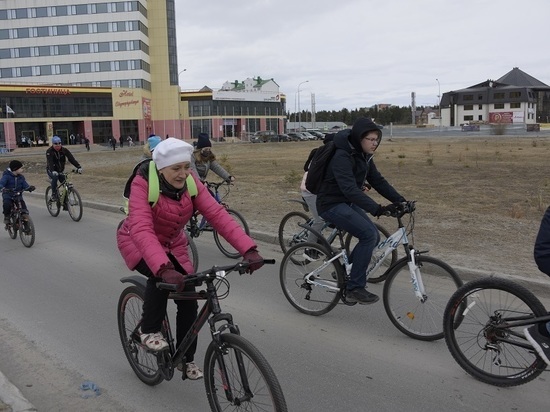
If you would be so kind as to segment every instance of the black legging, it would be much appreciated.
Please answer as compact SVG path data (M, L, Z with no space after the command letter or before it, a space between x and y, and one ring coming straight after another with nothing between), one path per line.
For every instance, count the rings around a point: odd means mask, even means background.
M145 291L145 300L143 305L143 309L141 329L142 333L152 333L159 332L161 328L162 322L166 316L166 311L169 291L158 289L155 284L162 280L154 276L149 268L142 259L134 269L148 278ZM197 301L189 300L176 300L177 309L176 322L176 348L180 344L196 318L198 313L198 305ZM187 363L194 361L194 355L196 351L197 342L196 338L185 354ZM167 254L176 271L185 274L185 271L173 255ZM186 285L183 291L195 291L195 285Z

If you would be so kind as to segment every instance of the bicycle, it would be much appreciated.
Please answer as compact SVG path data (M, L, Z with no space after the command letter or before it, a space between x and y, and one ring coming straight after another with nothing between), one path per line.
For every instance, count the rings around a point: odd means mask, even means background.
M310 229L314 221L313 217L309 216L305 213L298 211L291 211L284 216L279 224L278 233L278 239L281 250L285 253L293 245L307 241ZM390 267L395 264L398 258L398 252L396 248L388 257L390 259L384 259L380 267L381 270L377 270L376 273L371 273L368 279L368 283L378 283L384 281L387 277ZM326 221L321 230L323 236L331 246L337 236L338 229ZM348 256L355 245L355 238L350 234L346 234L345 246ZM380 241L387 239L390 235L389 231L379 223L375 222L380 237ZM309 213L309 208L307 204L304 200L289 199L287 200L301 204L305 211Z
M5 228L8 232L10 238L14 239L17 237L17 233L19 230L20 239L23 245L28 248L32 247L35 241L35 226L29 214L23 214L22 199L22 191L16 191L7 189L3 189L4 191L12 193L13 202L10 214L10 222L5 225Z
M415 202L401 203L398 212L393 215L397 220L398 230L377 245L367 271L367 278L380 267L384 259L398 247L403 244L406 256L394 263L389 269L383 290L384 308L390 320L402 333L413 338L426 341L431 341L443 338L442 322L444 309L451 294L462 285L461 279L452 267L440 260L425 255L426 251L418 251L409 243L408 234L413 238ZM285 296L292 306L303 313L316 316L326 314L341 301L344 305L353 306L357 302L347 302L346 297L346 285L349 278L349 261L344 242L344 231L338 230L340 249L335 251L324 238L320 238L321 243L302 243L292 246L283 257L280 268L280 282ZM403 222L403 217L406 213L411 217L406 227Z
M227 257L235 259L241 257L240 253L235 249L209 224L203 215L199 224L199 214L197 210L191 218L187 226L186 230L190 238L195 238L205 231L211 231L213 234L214 240L219 250ZM213 195L217 202L221 204L232 217L244 230L247 235L250 235L250 231L247 223L243 216L238 212L230 208L223 200L229 195L231 183L226 181L218 182L205 182L204 183L208 188L213 190ZM226 193L221 196L219 189L223 185L227 185Z
M66 172L60 173L60 175L64 176L64 182L62 183L58 180L57 190L58 196L56 200L52 196L51 179L49 179L50 184L47 188L45 194L45 200L48 211L52 217L57 217L61 211L61 207L65 210L67 210L72 220L76 222L81 220L83 213L83 207L81 197L77 190L74 187L73 183L71 183L69 178L70 173ZM72 173L77 173L77 171L73 168Z
M167 315L161 331L169 345L166 351L151 352L140 341L138 330L140 326L146 279L142 276L133 276L122 278L120 282L132 284L121 293L118 304L118 325L120 337L125 354L133 370L141 381L153 387L165 380L171 380L179 363L185 364L185 354L203 326L208 322L212 338L204 357L204 377L206 393L212 411L241 410L268 410L280 412L287 411L286 402L280 385L271 367L260 351L241 335L238 326L234 324L232 315L221 311L220 301L229 294L230 286L226 275L233 271L243 274L249 265L244 261L232 265L213 267L204 271L189 275L186 282L192 282L199 286L205 284L203 291L173 293L176 285L160 283L156 287L172 291L168 299L204 300L205 302L192 326L180 345L176 348ZM263 260L268 264L274 264L275 260ZM227 289L220 292L222 286ZM181 379L185 379L184 372Z
M446 307L443 319L446 344L455 361L469 374L482 382L501 387L515 386L527 383L538 377L545 369L547 365L539 356L530 343L524 336L523 329L529 326L550 321L550 314L536 296L526 288L512 281L496 277L484 277L465 284L452 295Z

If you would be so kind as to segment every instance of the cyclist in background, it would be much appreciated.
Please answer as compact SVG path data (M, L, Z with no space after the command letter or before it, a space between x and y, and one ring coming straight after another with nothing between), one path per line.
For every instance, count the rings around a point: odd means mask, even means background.
M193 154L191 164L191 168L199 177L202 182L205 181L209 170L211 170L219 176L223 180L229 182L233 182L235 179L218 163L214 154L211 149L212 145L209 139L208 134L204 133L199 133L196 145L196 149Z
M10 224L10 216L13 203L13 194L11 191L27 191L31 192L35 190L35 187L28 184L22 173L23 171L23 164L18 160L13 160L9 163L9 167L4 171L1 179L0 180L0 189L2 192L3 204L4 224ZM25 202L21 196L22 216L23 220L27 220L28 212Z
M542 219L537 237L535 242L534 251L534 258L537 265L540 270L550 277L550 207L548 207ZM550 366L550 322L546 322L548 323L535 325L524 329L525 338L526 337L543 360Z
M154 352L167 349L168 344L161 332L162 321L165 317L169 291L156 288L156 282L165 282L177 285L178 291L195 291L194 285L186 283L186 274L193 273L193 267L188 256L187 239L183 229L196 209L207 218L214 228L242 254L244 260L250 263L249 274L263 266L263 260L257 251L255 243L208 192L205 186L200 184L196 175L192 174L197 190L196 196L192 197L187 187L187 178L191 173L190 166L193 150L192 146L176 138L167 138L159 143L154 149L152 162L144 161L132 182L129 198L129 214L117 230L117 245L127 267L148 277L146 286L140 334L141 342ZM197 302L192 300L176 300L177 309L176 322L176 347L180 344L197 316L198 308ZM190 380L202 379L203 373L193 361L197 343L196 339L185 354L187 365L181 364L177 366ZM155 206L151 207L149 200L149 167L156 167L160 186L160 195Z
M152 159L152 154L155 148L162 140L159 136L155 135L150 135L145 144L143 148L143 155L141 159L142 160Z
M52 194L52 200L58 200L57 183L58 185L58 179L60 183L64 183L65 179L62 173L64 172L66 160L67 160L76 168L78 173L82 173L82 167L67 148L62 146L62 142L60 136L53 136L52 141L52 146L46 150L47 168L47 174L51 180Z

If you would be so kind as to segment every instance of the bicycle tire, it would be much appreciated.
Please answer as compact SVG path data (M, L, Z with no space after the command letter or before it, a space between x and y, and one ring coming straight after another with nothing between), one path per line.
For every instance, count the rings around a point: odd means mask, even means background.
M431 256L417 255L416 260L420 270L422 281L424 285L426 299L422 303L412 290L414 286L411 281L407 258L403 258L393 266L385 282L383 292L384 307L388 316L393 324L404 334L415 339L426 341L433 341L443 338L443 316L446 305L453 293L462 285L462 281L454 269L444 262Z
M237 259L241 257L241 254L214 229L213 231L214 240L221 253L230 258ZM244 230L247 235L250 235L249 227L246 221L242 215L238 212L232 209L225 209L232 217Z
M50 185L46 189L45 196L45 200L48 212L49 212L51 216L56 217L59 215L61 209L61 205L59 200L53 201L51 198L52 190Z
M32 247L35 241L35 227L31 217L27 215L27 221L22 220L19 230L20 239L24 246L28 248Z
M341 298L341 292L345 279L345 271L339 260L333 261L318 274L317 281L324 283L327 287L312 285L304 279L307 274L321 266L332 255L322 245L306 242L292 246L285 254L281 262L279 276L282 289L285 296L291 305L301 312L310 315L319 316L327 313L337 305ZM309 254L315 253L318 259L313 261L304 257L307 248ZM338 291L333 290L338 287Z
M258 349L242 336L230 333L220 334L221 347L217 342L213 341L209 344L204 357L204 380L207 397L212 411L218 412L227 411L258 410L265 411L284 412L288 410L282 389L272 368ZM246 378L245 382L241 381L244 373ZM232 399L227 398L230 391Z
M135 286L129 286L121 292L117 308L117 313L119 334L124 352L131 367L139 379L147 385L154 386L162 382L164 379L163 375L159 369L156 355L146 350L141 344L137 342L137 337L133 335L138 326L141 321L143 300L145 292L143 288Z
M12 214L10 217L10 223L7 227L8 233L11 239L15 239L17 238L17 234L19 221L19 215L17 214Z
M516 318L522 315L529 316L542 316L548 313L538 298L528 290L515 282L495 277L486 277L466 283L453 294L446 307L443 321L446 344L452 356L462 369L475 378L485 383L501 387L515 386L527 383L538 377L546 369L546 364L533 349L518 345L531 345L523 336L525 326L495 330L493 325L504 323L507 313ZM507 341L500 341L501 337Z
M368 276L367 281L369 283L380 283L386 280L390 271L390 268L398 261L398 252L395 248L390 255L386 257L379 268ZM357 241L357 238L353 237L350 233L347 233L345 241L345 245L346 253L350 256L354 246L356 246L351 244L353 240ZM380 235L380 241L387 239L390 235L389 231L381 225L375 222L375 223ZM378 250L376 248L373 253L373 257L371 260L376 258Z
M67 209L70 216L73 221L77 222L81 220L83 213L83 207L81 197L77 190L72 187L70 187L67 191L65 199L65 204L67 205Z
M289 248L298 243L306 242L307 240L309 232L298 224L307 224L311 226L312 218L303 212L293 211L286 214L282 219L279 225L278 232L278 238L279 244L283 253L286 253Z
M186 234L188 242L188 253L189 259L190 259L193 266L194 272L198 272L199 264L199 255L197 246L193 239L188 232L184 230L185 235Z

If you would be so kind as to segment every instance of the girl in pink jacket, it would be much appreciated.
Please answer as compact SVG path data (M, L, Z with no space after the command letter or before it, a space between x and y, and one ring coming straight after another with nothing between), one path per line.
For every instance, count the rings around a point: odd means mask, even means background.
M158 144L153 153L153 162L145 163L138 171L132 182L128 205L129 209L128 216L117 231L117 242L119 250L129 269L138 271L148 277L143 308L141 331L141 341L151 350L164 350L168 345L160 332L162 322L166 315L166 309L169 291L157 289L155 284L160 281L178 285L178 291L195 289L193 285L185 285L185 274L194 272L187 251L187 239L182 231L193 214L194 210L198 210L221 235L251 263L249 267L250 273L263 266L263 261L256 249L256 244L211 195L197 177L193 175L199 193L192 199L187 189L186 180L191 171L190 166L193 147L179 139L167 138ZM177 300L176 333L177 346L181 342L197 316L198 306L196 301ZM157 167L160 184L160 195L157 203L152 208L148 199L148 167ZM203 373L193 362L197 344L196 340L185 355L187 363L185 371L189 379L200 379ZM183 364L177 368L183 371Z

